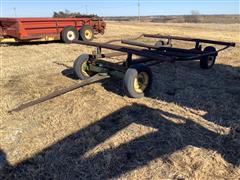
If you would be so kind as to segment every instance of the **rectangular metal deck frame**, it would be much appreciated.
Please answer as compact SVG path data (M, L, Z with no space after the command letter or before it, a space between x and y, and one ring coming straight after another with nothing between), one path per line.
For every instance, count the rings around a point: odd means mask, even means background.
M230 46L235 47L235 43L231 42L218 41L205 39L195 38L190 38L178 36L166 36L158 34L143 34L144 37L155 38L170 39L182 41L186 41L200 43L214 44L217 45Z
M112 77L124 78L124 90L129 97L138 98L143 97L145 92L150 86L149 79L152 79L151 70L148 66L152 66L162 62L186 61L195 60L200 60L200 68L207 69L212 67L219 52L230 47L234 47L235 43L226 42L201 39L186 38L175 36L167 36L143 34L142 36L146 37L163 38L168 39L168 43L171 39L196 42L195 48L191 49L186 49L176 48L169 46L157 46L129 40L121 40L122 44L126 44L129 46L116 45L109 43L100 43L74 40L73 43L90 46L97 47L97 51L91 55L87 54L83 54L74 61L80 65L75 67L75 63L74 62L75 73L85 71L91 71L96 75L90 76L85 79L78 75L78 77L84 81L73 85L64 89L61 89L41 98L25 103L14 109L8 112L19 111L63 94L83 86ZM106 58L110 58L123 55L127 55L126 60L121 64L104 60ZM205 43L225 46L224 48L217 50L211 46L205 47L211 49L211 52L203 50L199 43ZM103 48L118 51L107 54L102 54L101 50ZM145 86L146 87L139 92L134 89ZM84 67L88 63L89 65L88 69L78 69ZM135 86L135 80L143 85ZM132 55L141 56L137 59L133 59ZM81 62L87 62L84 66L82 66L78 63L84 64ZM141 80L138 80L138 75L141 74ZM212 61L212 64L208 65L208 61ZM201 65L202 60L205 64ZM130 79L134 77L134 81Z
M73 43L75 43L90 46L97 47L101 54L101 49L108 49L119 52L128 54L128 57L126 61L131 62L132 60L132 55L136 55L142 57L141 61L139 60L133 64L140 63L144 63L153 61L157 61L154 64L163 62L168 61L168 62L179 61L183 61L198 60L204 56L215 55L217 56L218 52L219 52L230 47L235 47L235 43L231 42L227 42L211 40L194 38L190 38L177 36L167 36L156 34L143 34L137 38L133 39L136 40L141 37L162 39L168 39L167 45L159 46L148 44L141 42L129 40L120 40L121 43L126 45L117 45L110 43L87 42L83 41L74 40ZM195 42L195 47L191 49L178 48L170 46L172 40ZM200 43L204 43L217 45L226 46L225 47L214 52L204 52L201 47ZM104 57L104 54L101 56Z

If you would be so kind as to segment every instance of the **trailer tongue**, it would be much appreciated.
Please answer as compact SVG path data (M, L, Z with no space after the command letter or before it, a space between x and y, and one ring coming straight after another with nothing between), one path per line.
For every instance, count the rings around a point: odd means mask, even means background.
M47 95L35 100L22 104L16 108L12 109L13 110L8 111L9 113L13 112L17 112L32 106L48 100L64 94L66 93L74 90L89 84L94 83L101 80L109 78L109 76L105 74L96 74L96 75L84 81L82 81L79 83L74 84L70 86L69 87L54 91L53 93Z
M153 79L150 67L157 64L165 62L186 61L200 60L200 68L204 69L208 69L212 68L219 52L231 47L235 47L235 43L230 42L216 41L204 39L198 39L175 36L164 36L157 34L144 34L134 39L135 40L141 37L152 38L157 38L159 39L155 45L147 44L140 42L129 40L123 40L120 42L124 45L119 45L108 43L102 43L73 40L72 42L78 44L96 47L98 49L92 53L94 54L81 54L75 61L73 67L75 73L78 78L84 81L70 87L63 89L41 98L24 104L10 111L10 112L22 110L23 109L45 101L88 84L111 77L115 76L123 79L123 88L127 96L134 98L138 98L142 97L148 93ZM172 40L195 42L195 47L191 49L177 48L172 47ZM128 56L120 64L111 62L105 59L118 56L122 56L124 55ZM202 43L209 44L220 45L224 47L218 50L212 46L208 46L202 49ZM102 49L109 49L117 52L106 54L102 54ZM137 55L138 57L134 59L132 55Z

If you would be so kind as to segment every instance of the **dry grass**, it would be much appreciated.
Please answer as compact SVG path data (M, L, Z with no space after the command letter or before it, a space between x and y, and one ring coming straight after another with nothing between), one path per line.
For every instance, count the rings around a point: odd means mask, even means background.
M123 95L121 81L112 80L94 84L79 89L17 113L9 114L7 111L25 101L45 95L54 90L72 84L75 80L62 75L62 71L67 68L63 65L71 66L75 58L82 53L90 53L92 48L72 44L50 43L1 47L1 102L0 147L2 151L0 155L0 177L10 178L55 178L59 179L72 178L98 178L162 179L171 178L180 179L184 178L203 179L236 179L240 177L240 134L239 130L240 118L240 42L239 25L201 24L162 24L150 23L138 24L112 22L108 24L106 35L97 37L96 41L102 42L118 38L128 37L144 33L158 33L206 38L237 42L237 47L221 53L214 68L206 71L200 69L198 63L189 63L163 64L153 68L154 76L154 82L150 96L140 99L131 99Z

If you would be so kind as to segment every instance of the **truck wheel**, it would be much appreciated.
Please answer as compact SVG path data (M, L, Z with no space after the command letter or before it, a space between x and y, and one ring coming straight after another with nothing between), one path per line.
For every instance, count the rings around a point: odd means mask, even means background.
M129 68L126 72L124 77L123 84L124 90L127 96L134 98L140 98L144 96L148 91L149 90L152 83L152 73L151 69L146 66L141 65L137 65Z
M74 40L78 40L79 39L79 35L77 29L75 27L71 26L66 26L68 27L64 27L63 31L61 33L61 40L66 43L70 43Z
M89 55L87 54L83 54L81 55L75 60L73 68L75 73L79 79L83 80L88 78L97 73L95 73L91 71L90 72L89 61Z
M209 69L214 65L217 55L216 49L212 46L208 46L202 51L205 53L216 52L215 54L207 56L202 57L200 60L200 67L203 69Z
M79 32L81 40L86 41L92 41L94 37L94 31L92 27L87 25L84 25L80 30Z

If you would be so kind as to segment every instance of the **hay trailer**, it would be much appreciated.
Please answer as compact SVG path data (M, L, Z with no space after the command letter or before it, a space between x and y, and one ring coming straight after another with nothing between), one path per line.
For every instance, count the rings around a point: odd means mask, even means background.
M144 34L134 40L121 40L121 43L126 45L118 45L106 43L72 41L78 44L97 47L96 53L90 54L82 54L74 61L74 70L79 79L85 80L97 73L105 73L111 76L115 76L123 78L123 85L126 95L133 98L139 98L144 96L150 88L152 81L152 73L150 67L151 66L164 62L189 61L199 60L201 69L209 69L214 65L216 58L219 52L230 47L234 47L236 43L209 40L205 39L199 39L174 36L165 36L157 34ZM179 48L173 47L172 40L193 42L196 45L190 49ZM120 64L111 62L104 59L116 56L126 54L127 58ZM135 41L141 37L150 38L156 38L159 40L153 45ZM214 46L208 46L202 49L202 43L207 44L211 44L225 46L222 48L217 50ZM102 54L102 48L117 51L117 53L110 54ZM138 58L133 59L133 55L140 56Z
M89 41L93 40L95 34L104 34L105 29L106 25L102 18L93 16L83 16L76 18L0 18L0 42L13 42L18 41L22 42L35 41L44 41L57 40L61 39L64 43L71 43L71 41L80 39L85 41Z
M107 78L116 77L123 79L123 88L127 96L134 98L141 98L149 92L153 79L152 72L150 67L164 62L192 61L199 60L200 68L205 69L212 68L214 64L219 52L231 47L235 47L235 43L202 39L189 38L176 36L164 36L157 34L143 34L137 38L129 40L121 40L122 45L111 44L119 40L114 40L110 42L104 43L74 40L73 43L96 47L96 50L91 54L81 54L75 61L73 67L74 72L78 78L82 80L82 81L64 89L58 90L48 95L32 101L23 104L14 109L13 109L8 112L18 111L53 98L78 88ZM193 42L196 46L190 49L173 47L172 40ZM141 37L152 38L157 38L158 40L154 45L137 41L135 41ZM118 56L122 56L126 54L126 59L120 62L114 63L113 58ZM212 44L224 47L217 49L213 46L206 46L203 50L202 45L203 44ZM107 49L115 51L107 54L102 53L102 49ZM108 59L111 58L111 61Z

